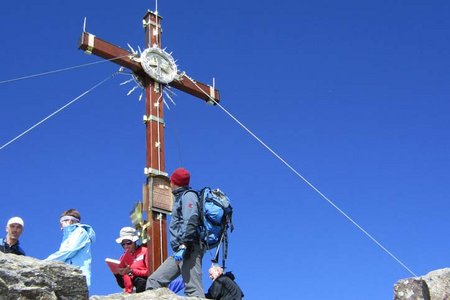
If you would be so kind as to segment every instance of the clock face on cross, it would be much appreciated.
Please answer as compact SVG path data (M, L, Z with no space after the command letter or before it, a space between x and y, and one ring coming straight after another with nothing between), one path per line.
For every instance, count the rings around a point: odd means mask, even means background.
M145 72L153 79L158 82L163 84L167 84L174 80L177 74L177 66L172 56L168 53L162 49L156 47L152 47L144 50L141 55L141 64Z

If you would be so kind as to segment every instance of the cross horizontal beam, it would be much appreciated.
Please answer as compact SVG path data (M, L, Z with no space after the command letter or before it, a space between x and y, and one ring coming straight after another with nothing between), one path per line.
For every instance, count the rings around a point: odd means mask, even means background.
M139 61L135 60L139 57L126 50L105 41L87 32L83 32L79 45L79 49L91 54L101 57L133 71L135 73L140 76L149 77L144 71ZM184 74L179 80L175 80L169 83L170 86L208 102L213 98L216 103L220 101L219 91L211 86L194 80L189 78Z

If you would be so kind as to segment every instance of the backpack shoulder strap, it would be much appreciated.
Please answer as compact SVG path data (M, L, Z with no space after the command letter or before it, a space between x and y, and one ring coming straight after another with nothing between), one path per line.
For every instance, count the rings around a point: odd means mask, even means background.
M194 193L200 198L199 192L195 191L197 190L192 189L188 189L184 191L183 192L181 195L180 200L182 201L183 198L187 193L192 192Z
M200 211L202 207L201 200L201 191L199 192L193 189L190 188L184 191L183 191L180 197L180 205L182 205L183 198L186 194L190 192L194 193L197 197L198 201L197 202L197 206L199 210Z

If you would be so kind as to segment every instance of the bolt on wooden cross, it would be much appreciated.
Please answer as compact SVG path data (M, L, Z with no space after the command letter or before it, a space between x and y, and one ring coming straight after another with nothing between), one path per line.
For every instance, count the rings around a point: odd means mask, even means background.
M170 55L162 49L161 38L161 17L156 13L148 10L143 19L143 25L145 32L145 42L146 48L140 57L136 53L132 53L119 47L102 40L94 35L84 31L81 37L79 48L90 54L94 54L131 70L141 82L145 90L145 113L144 120L146 128L146 166L145 170L147 186L154 176L168 175L165 171L164 142L164 114L162 102L162 96L163 90L166 84L210 103L219 102L219 91L213 87L193 80L183 73L179 73ZM158 268L167 257L166 215L155 212L151 206L146 212L149 226L146 230L149 238L147 245L148 249L148 266L150 275ZM143 197L152 197L150 190L150 194ZM171 74L174 70L176 74Z

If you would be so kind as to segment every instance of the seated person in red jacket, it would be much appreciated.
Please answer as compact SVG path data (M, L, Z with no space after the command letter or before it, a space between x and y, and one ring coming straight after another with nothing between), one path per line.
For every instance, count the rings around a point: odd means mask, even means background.
M139 237L137 230L131 227L123 227L120 231L120 236L116 240L117 243L121 244L125 252L121 257L118 270L118 274L114 274L114 275L119 286L124 289L126 293L132 293L134 287L137 293L145 291L146 283L148 275L147 258L147 248L137 244ZM176 293L184 288L184 284L180 276L169 284L168 288Z
M118 274L114 274L118 284L122 288L124 288L126 293L132 293L134 286L136 289L136 294L145 291L146 281L148 276L147 257L147 248L136 243L139 238L137 231L131 227L125 227L120 230L120 236L116 240L117 243L121 244L125 252L121 257L118 270Z
M244 295L240 288L234 280L235 278L231 272L223 273L223 268L217 265L213 265L209 270L209 276L213 281L212 286L208 289L208 293L204 297L208 299L225 300L241 300L244 296Z

